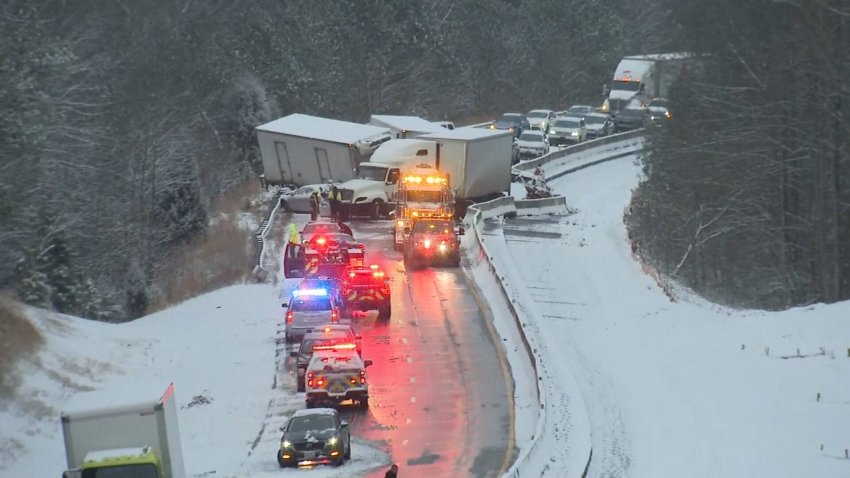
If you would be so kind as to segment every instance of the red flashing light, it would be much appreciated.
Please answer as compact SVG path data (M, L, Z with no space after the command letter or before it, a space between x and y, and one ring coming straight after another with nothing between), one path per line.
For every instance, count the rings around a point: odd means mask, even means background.
M329 350L352 350L356 348L356 344L350 343L341 343L343 344L327 345L318 345L313 348L314 351Z
M333 308L331 314L331 321L334 322L338 322L339 318L338 311L336 308Z
M365 384L366 382L366 374L365 370L361 370L360 373L360 382L361 384Z
M317 237L316 243L319 245L324 245L327 243L327 239L324 237L319 237L318 239Z
M294 316L292 311L288 311L286 315L286 323L289 324L293 323L294 319Z

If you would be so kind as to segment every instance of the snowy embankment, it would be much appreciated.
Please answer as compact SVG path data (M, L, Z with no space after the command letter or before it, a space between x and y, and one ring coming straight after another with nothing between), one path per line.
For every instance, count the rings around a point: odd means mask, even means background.
M20 363L18 369L21 380L16 396L0 408L0 476L59 476L66 466L59 414L63 410L130 403L157 398L171 382L175 383L181 439L187 476L245 477L272 476L299 472L279 470L275 458L280 436L278 429L292 412L303 407L303 398L295 393L290 379L279 382L276 355L281 355L278 334L281 312L277 289L269 285L237 285L218 290L126 324L107 324L28 308L29 317L45 339L45 345L31 358ZM385 454L353 438L352 461L341 468L320 467L308 474L315 477L360 475L388 461Z
M592 431L593 458L588 476L795 477L803 476L834 477L850 475L850 461L844 457L850 445L850 319L850 303L811 306L782 312L740 311L718 306L680 289L673 303L632 257L622 215L641 173L633 158L623 158L556 179L552 184L578 212L570 217L502 221L483 225L493 230L484 237L494 265L517 309L524 312L526 335L539 338L538 360L551 366L545 382L577 383ZM573 435L583 429L583 413L574 402L565 419ZM547 406L546 419L564 420L563 411ZM547 447L559 438L543 435L537 447ZM551 449L554 467L562 453L576 450Z

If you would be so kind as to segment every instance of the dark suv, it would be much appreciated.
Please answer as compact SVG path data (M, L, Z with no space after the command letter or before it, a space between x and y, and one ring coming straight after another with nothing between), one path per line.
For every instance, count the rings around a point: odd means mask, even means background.
M414 270L425 264L431 264L440 263L456 267L460 265L460 242L458 236L464 233L462 227L456 232L453 225L450 221L439 219L421 219L414 222L409 231L405 230L408 235L404 249L404 263L410 270Z
M525 115L518 113L505 113L491 125L491 129L506 130L511 131L515 139L524 131L530 129L530 125L528 120Z
M351 447L349 426L347 422L343 421L336 409L324 408L314 408L312 409L298 410L281 430L283 434L280 443L280 447L276 454L280 467L296 467L301 463L308 462L314 464L322 463L338 466L344 464L345 460L351 458Z

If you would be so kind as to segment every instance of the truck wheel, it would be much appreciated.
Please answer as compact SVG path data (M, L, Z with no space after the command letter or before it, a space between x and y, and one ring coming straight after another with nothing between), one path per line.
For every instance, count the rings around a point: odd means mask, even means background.
M344 455L344 459L350 460L351 458L351 452L350 437L349 435L348 443L346 447Z
M381 199L375 199L372 203L369 213L369 217L374 220L380 219L382 215L382 210L383 208Z
M378 319L383 320L389 320L391 316L391 305L392 304L388 303L386 304L381 306L378 310Z
M368 397L367 397L360 399L359 404L361 409L368 409L369 405L369 401Z
M305 392L305 380L302 376L301 378L297 378L297 392Z
M315 405L313 401L308 399L305 402L305 407L309 409L314 408Z

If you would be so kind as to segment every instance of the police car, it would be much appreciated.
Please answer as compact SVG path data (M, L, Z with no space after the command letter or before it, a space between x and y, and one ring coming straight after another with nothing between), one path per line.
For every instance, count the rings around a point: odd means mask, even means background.
M286 340L288 344L300 341L307 331L320 326L338 322L339 318L338 306L329 291L325 289L298 289L293 291L289 302L283 306L287 309L285 324Z
M361 408L368 408L369 386L366 368L372 365L372 360L362 360L356 350L347 349L335 350L315 350L306 370L305 382L306 398L306 407L311 408L324 404L337 404L350 400L357 403Z
M306 370L314 352L320 350L355 350L362 355L361 344L361 336L356 334L350 326L341 324L335 325L328 324L316 329L312 329L304 335L299 348L290 352L290 356L295 358L297 374L296 380L298 392L304 392Z

